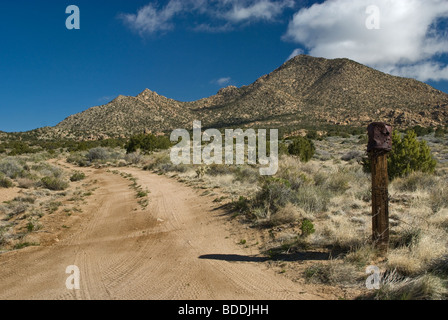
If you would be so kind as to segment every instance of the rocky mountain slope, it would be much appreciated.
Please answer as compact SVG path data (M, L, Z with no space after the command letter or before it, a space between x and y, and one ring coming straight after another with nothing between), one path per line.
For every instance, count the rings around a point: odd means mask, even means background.
M47 132L60 137L73 137L85 139L92 139L112 137L125 137L138 132L148 131L157 132L168 132L177 128L191 128L193 120L201 120L204 127L222 128L227 127L292 128L311 127L320 128L330 125L364 126L373 121L385 121L397 126L432 126L445 125L448 121L448 95L428 85L418 81L389 75L347 59L337 59L331 60L301 55L290 60L273 72L260 78L252 84L238 88L232 86L220 90L216 95L193 102L182 102L169 99L147 89L135 97L120 96L106 105L95 107L69 117Z

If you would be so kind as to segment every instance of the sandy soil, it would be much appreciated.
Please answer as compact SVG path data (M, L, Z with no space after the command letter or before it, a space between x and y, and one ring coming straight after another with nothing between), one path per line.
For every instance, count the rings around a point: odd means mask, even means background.
M15 197L19 196L21 191L23 191L19 188L15 187L13 188L1 188L0 191L0 203L2 203L6 201L10 201L14 199Z
M228 220L226 213L208 197L201 197L198 192L172 179L136 169L119 169L138 178L138 184L149 191L149 206L144 210L137 202L135 191L129 187L130 181L116 174L101 170L82 169L94 176L99 187L83 208L83 213L71 218L70 227L58 236L51 244L28 248L0 255L0 299L170 299L204 300L275 299L329 299L323 293L309 292L302 286L277 273L262 263L264 259L256 255L256 251L237 244L230 234L226 224ZM64 273L68 265L76 265L80 270L80 290L68 290L65 284L69 274Z

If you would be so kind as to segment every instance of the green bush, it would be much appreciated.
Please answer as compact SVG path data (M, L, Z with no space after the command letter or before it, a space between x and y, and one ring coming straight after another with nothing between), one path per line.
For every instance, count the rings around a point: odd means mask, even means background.
M12 156L25 154L32 153L36 153L38 150L30 148L30 146L26 143L19 141L15 141L10 143L9 143L8 147L12 149L11 150L8 154Z
M143 153L148 154L157 150L162 150L169 149L171 145L171 141L167 137L163 136L157 136L150 134L139 134L131 137L127 144L125 146L127 153L133 153L140 149Z
M398 177L403 177L407 176L413 172L418 171L431 174L434 173L437 163L437 162L433 157L430 150L425 141L418 141L416 133L413 130L409 131L402 137L400 133L396 131L393 132L392 139L393 146L392 150L388 156L388 172L390 180L392 180ZM366 159L362 162L365 172L371 172L371 164L370 159Z
M264 183L261 190L257 193L255 201L257 205L262 205L266 210L270 214L274 214L280 209L284 207L289 203L297 203L297 193L291 188L291 184L288 180L276 178L267 178Z
M444 138L445 134L445 130L441 127L438 127L435 132L435 137L438 138Z
M307 237L316 232L315 231L314 225L310 220L306 219L305 218L302 222L301 229L301 236L303 237Z
M76 172L70 177L70 181L73 182L84 180L86 177L84 173L82 172L76 171L78 172Z
M319 137L319 135L318 135L316 130L309 130L306 136L307 139L313 140L317 140Z
M289 146L288 148L289 154L295 156L299 157L302 162L307 162L311 160L315 153L315 147L312 141L306 138L300 137L296 137Z
M66 189L67 187L68 189L68 183L65 181L59 178L53 177L45 177L41 179L42 186L47 189L54 191L61 191Z
M240 213L244 213L248 211L249 209L249 203L248 199L243 196L240 196L238 200L233 202L232 205L234 210L239 212Z
M422 127L419 125L417 125L410 129L409 131L413 131L418 137L423 136L430 134L434 131L433 128L429 127L428 128Z

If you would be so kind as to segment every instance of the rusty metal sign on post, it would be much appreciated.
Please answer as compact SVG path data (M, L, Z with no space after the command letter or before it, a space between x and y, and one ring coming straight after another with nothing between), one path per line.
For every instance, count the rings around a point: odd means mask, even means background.
M372 179L372 239L376 248L383 252L387 252L389 245L389 201L388 184L387 155L392 149L392 127L384 123L376 122L368 125L368 134L369 138L367 151L368 151L371 163Z

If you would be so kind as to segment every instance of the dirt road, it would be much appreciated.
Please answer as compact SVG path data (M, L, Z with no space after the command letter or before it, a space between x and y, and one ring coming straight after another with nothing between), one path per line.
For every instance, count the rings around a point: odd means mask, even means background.
M0 299L146 299L150 300L167 299L171 300L186 299L224 300L229 299L319 299L319 296L306 293L299 285L265 267L260 260L230 238L224 226L224 212L216 208L210 198L200 197L196 191L171 179L135 169L122 169L138 178L138 182L143 188L149 190L149 206L143 211L136 201L135 191L129 188L130 181L102 169L94 172L99 188L90 199L79 224L66 232L59 242L47 247L33 247L0 255ZM68 265L76 265L80 271L80 290L68 290L65 284L69 274L65 273Z

